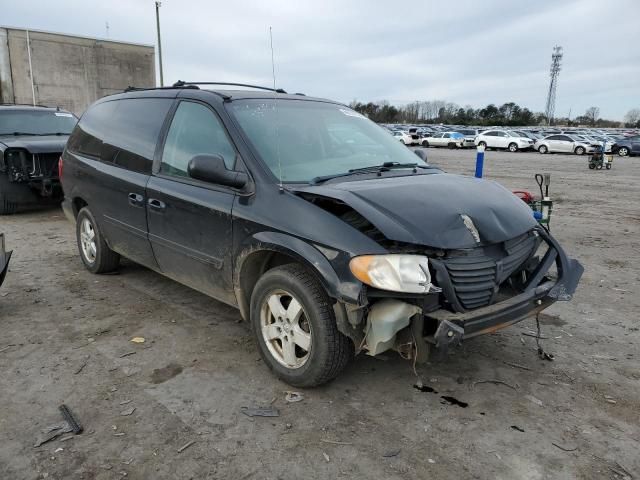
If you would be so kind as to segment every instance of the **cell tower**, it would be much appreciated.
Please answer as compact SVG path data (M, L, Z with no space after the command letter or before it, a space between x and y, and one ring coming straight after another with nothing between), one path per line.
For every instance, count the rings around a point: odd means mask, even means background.
M555 46L553 50L552 59L550 70L550 81L545 112L548 125L551 125L554 116L555 108L556 91L559 73L561 69L561 62L563 55L561 46Z

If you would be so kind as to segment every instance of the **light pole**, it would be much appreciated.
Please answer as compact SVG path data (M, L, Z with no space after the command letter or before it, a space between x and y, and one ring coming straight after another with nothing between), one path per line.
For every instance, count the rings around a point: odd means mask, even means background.
M164 87L163 76L162 49L161 44L160 21L159 16L159 9L161 5L161 2L156 0L155 2L156 14L157 33L158 53L159 65L160 87Z

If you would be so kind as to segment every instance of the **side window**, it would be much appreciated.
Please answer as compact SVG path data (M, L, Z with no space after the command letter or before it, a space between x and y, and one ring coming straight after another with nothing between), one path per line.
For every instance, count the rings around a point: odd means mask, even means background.
M564 141L571 142L572 140L571 138L565 135L560 135L558 139L562 141Z
M198 154L217 154L222 156L228 169L232 169L235 163L236 153L221 122L212 110L201 104L183 100L177 108L168 133L163 152L160 170L165 174L188 177L187 169L189 161Z
M561 136L557 135L552 135L547 138L547 140L561 140Z
M441 137L446 138L450 138L450 134L448 133L446 133Z
M495 131L492 131L485 133L485 135L490 136L498 136L497 133L499 133Z
M497 132L496 131L496 136L502 137L506 137L508 136L505 132L501 131Z
M88 156L106 163L111 163L126 169L144 173L150 173L157 141L162 125L172 103L172 99L152 98L138 98L136 99L125 99L102 102L90 108L84 115L70 138L68 146L69 150Z

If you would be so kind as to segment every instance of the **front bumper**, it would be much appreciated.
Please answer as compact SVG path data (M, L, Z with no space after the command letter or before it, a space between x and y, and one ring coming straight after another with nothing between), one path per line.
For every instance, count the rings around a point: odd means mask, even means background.
M543 229L538 229L539 234L549 248L529 277L522 293L497 303L468 311L454 312L442 309L424 314L424 322L437 322L436 332L424 338L439 347L445 347L475 336L490 333L518 322L534 315L557 301L567 301L571 300L584 270L582 266L577 260L569 258L556 240ZM558 279L552 280L547 277L548 272L555 263ZM444 268L435 262L436 268ZM442 291L447 292L446 285Z

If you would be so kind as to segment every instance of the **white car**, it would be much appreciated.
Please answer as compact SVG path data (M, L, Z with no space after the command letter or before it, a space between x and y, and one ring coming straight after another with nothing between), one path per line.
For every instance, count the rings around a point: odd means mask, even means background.
M476 137L474 143L478 146L482 146L486 148L507 149L512 152L529 148L533 148L534 144L533 140L529 138L521 136L513 132L502 130L489 130L481 133Z
M541 140L537 141L534 148L541 154L558 152L556 153L574 153L578 155L582 155L586 153L592 153L595 149L593 145L589 142L576 137L564 134L557 134L548 136Z
M416 145L420 145L420 136L417 128L410 128L407 130L397 130L393 132L394 137L403 143L408 146Z
M444 132L440 133L433 133L421 138L420 144L424 147L434 146L454 148L460 148L464 147L465 139L461 133L455 132Z

